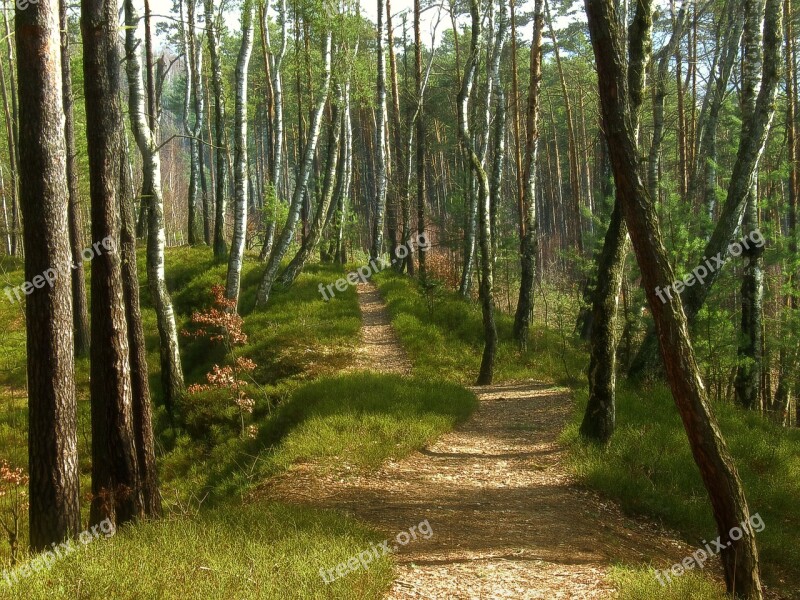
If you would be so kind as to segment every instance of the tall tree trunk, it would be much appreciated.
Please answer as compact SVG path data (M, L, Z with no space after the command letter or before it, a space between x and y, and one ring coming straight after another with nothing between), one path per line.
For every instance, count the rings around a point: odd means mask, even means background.
M377 70L376 91L377 97L375 141L376 181L375 215L373 220L372 243L370 253L373 260L383 254L383 231L385 223L386 199L387 195L386 158L386 125L385 121L386 109L385 41L384 12L384 0L377 0Z
M196 127L192 125L190 116L194 109L194 100L196 96L195 83L195 67L196 55L194 50L195 30L195 0L180 0L180 21L186 72L184 92L184 110L183 121L184 131L189 140L190 176L188 188L188 203L187 207L188 221L188 244L193 245L199 244L198 201L199 179L199 163L198 140L196 136ZM184 1L187 7L185 20L183 13ZM195 110L195 123L197 122L198 116Z
M213 0L205 0L205 18L209 52L211 63L212 85L214 97L214 121L215 167L216 171L215 180L215 215L213 248L216 258L224 258L227 253L226 228L227 202L227 173L225 119L225 108L223 98L223 86L217 17L214 10Z
M308 132L308 138L305 143L303 158L299 168L292 200L286 222L279 238L271 253L257 294L256 301L256 306L264 306L267 302L281 262L286 253L293 238L295 228L299 219L301 210L317 144L321 127L322 116L328 95L331 77L332 45L332 33L328 31L325 37L323 56L324 56L324 80L318 96L317 103Z
M748 409L761 409L762 346L763 286L763 244L759 247L751 243L743 252L744 266L741 287L741 326L737 354L737 371L734 385L737 403ZM762 40L761 29L764 19L764 0L744 0L744 21L742 71L742 116L745 121L751 118L755 109L763 58L761 47ZM756 162L743 216L742 232L748 235L759 227L758 203L758 162Z
M89 522L95 525L108 518L117 526L143 516L142 491L135 443L131 372L120 248L120 186L118 166L123 128L120 94L116 3L108 0L81 0L84 71L84 88L87 122L87 136L90 182L92 239L103 244L104 250L97 252L91 263L91 328L92 332L90 382L92 437L92 497Z
M340 140L343 124L339 116L339 106L343 98L343 91L340 87L337 102L333 105L324 180L316 212L307 237L279 279L280 284L289 287L300 273L307 261L314 252L322 237L327 220L330 205L337 185L336 176L338 170L340 149Z
M526 349L534 305L534 287L536 276L536 257L538 246L538 229L536 205L539 130L540 100L540 91L542 75L542 38L544 17L543 12L543 0L537 0L535 4L530 63L530 77L527 107L527 120L524 179L525 185L522 191L522 214L524 218L520 225L521 237L520 259L521 263L521 274L520 289L515 316L513 333L515 341L522 349Z
M394 168L392 172L393 178L392 193L395 228L397 227L397 217L398 207L402 212L402 220L400 237L403 243L407 240L411 226L404 221L407 213L408 193L407 185L406 161L404 149L399 84L396 54L394 48L394 40L390 0L386 0L387 32L392 98L392 108L391 113L393 134L392 139L393 160ZM402 270L405 260L397 255L398 243L396 239L392 240L391 257L392 263L399 272Z
M482 313L485 343L477 385L490 385L493 379L493 371L497 342L497 332L494 317L493 275L490 211L490 197L489 180L476 151L469 125L469 101L479 60L479 49L481 34L481 18L478 0L470 0L470 10L472 22L471 44L460 91L458 96L459 118L459 130L463 147L470 160L472 170L478 181L478 219L480 235L481 265L481 291Z
M234 209L234 228L227 273L226 298L239 300L241 274L246 240L248 203L247 192L247 94L248 70L253 44L253 27L254 7L253 0L245 0L242 9L242 40L236 66L236 89L234 135L234 180L235 186Z
M552 40L565 108L565 116L567 128L570 185L571 217L573 221L571 233L575 244L582 255L583 252L582 220L581 209L582 203L577 148L571 104L566 83L566 79L559 50L559 46L553 26L553 22L549 7L549 1L545 0L545 9L550 35Z
M637 151L629 101L625 93L626 79L622 47L613 0L585 0L590 33L596 61L602 113L617 190L637 258L649 306L655 320L663 359L672 393L689 439L690 446L710 499L723 548L721 555L728 591L741 598L758 599L762 598L758 566L758 556L753 531L748 531L738 540L731 539L730 530L749 520L750 514L738 474L710 407L688 334L687 320L679 296L669 303L660 302L656 291L671 285L675 278L662 242L655 207L639 174L640 160ZM769 0L770 5L777 5L777 0Z
M123 139L119 163L121 235L120 246L128 339L130 346L131 385L133 408L133 426L139 471L139 481L142 491L143 508L145 516L153 518L161 516L162 510L161 496L159 491L152 418L152 407L147 360L147 353L140 304L136 246L135 195L127 140Z
M27 298L25 303L28 395L29 507L30 545L33 550L43 550L77 534L80 530L79 481L74 373L71 286L68 276L55 277L52 285L44 286L44 281ZM60 45L58 1L42 0L26 10L16 9L15 28L21 103L19 132L20 202L25 221L23 236L26 281L42 281L42 273L57 267L62 274L69 269L71 258L68 233L66 159L60 58L56 50Z
M426 151L426 129L424 117L425 113L424 106L424 94L421 39L421 11L420 0L414 0L415 71L415 89L417 102L416 117L416 162L417 196L417 230L421 240L425 233L425 205L427 196L425 167ZM427 274L425 260L426 252L419 251L418 256L418 270L417 274L420 280L424 282ZM409 255L408 261L413 263L413 257ZM403 243L408 243L404 238Z
M184 392L184 381L180 355L177 328L173 306L166 284L164 267L166 238L164 220L164 205L161 187L161 172L157 125L157 106L152 103L149 116L145 107L145 93L142 76L142 66L137 50L139 45L136 38L136 29L139 19L132 0L124 0L126 29L125 34L126 66L129 92L129 112L131 125L142 159L143 177L142 196L149 199L146 255L148 282L155 309L160 342L160 355L161 377L164 402L168 414L172 417L175 403ZM152 66L152 57L146 49L152 47L147 39L149 19L145 18L145 56L148 64ZM148 89L148 95L155 103L155 94ZM145 8L147 13L149 8L146 0Z
M800 175L798 171L799 158L796 127L797 111L797 90L794 85L795 57L795 45L793 29L793 9L791 0L784 0L784 21L786 33L785 52L787 103L786 121L787 137L787 154L789 161L788 199L787 214L787 230L789 257L797 256L797 203L800 192ZM779 380L771 409L779 413L781 422L787 422L789 415L789 409L794 391L793 378L797 355L797 349L791 345L796 335L795 319L798 306L797 281L797 273L791 258L784 263L786 285L788 292L784 301L783 338L792 341L781 345L779 361ZM799 418L796 426L800 426Z
M77 152L75 146L75 133L73 107L74 102L72 88L69 37L66 0L59 0L59 10L61 37L61 53L62 91L65 120L66 168L69 201L68 212L71 252L73 264L77 268L71 269L73 305L73 319L75 350L76 357L88 356L90 343L88 308L85 273L81 254L83 250L83 228L78 183Z

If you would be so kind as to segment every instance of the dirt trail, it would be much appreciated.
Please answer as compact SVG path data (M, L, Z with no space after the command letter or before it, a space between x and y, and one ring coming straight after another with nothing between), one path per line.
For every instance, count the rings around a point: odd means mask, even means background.
M575 486L564 465L565 452L556 442L571 407L565 390L535 382L515 382L474 389L481 402L477 412L456 431L446 434L431 446L400 461L386 463L379 471L363 475L340 473L324 477L303 464L270 483L271 493L283 500L343 510L379 529L390 538L427 518L434 536L399 547L395 557L398 575L387 597L391 599L507 599L604 598L614 594L603 573L615 562L641 563L653 559L659 564L674 563L691 552L691 548L673 540L649 522L628 518L612 503ZM359 289L364 317L364 345L358 361L364 368L402 373L411 366L391 327L378 291L370 284Z

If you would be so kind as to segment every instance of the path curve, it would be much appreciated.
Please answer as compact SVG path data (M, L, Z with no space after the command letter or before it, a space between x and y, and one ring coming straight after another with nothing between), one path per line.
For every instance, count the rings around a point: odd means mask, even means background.
M389 600L434 599L530 599L603 598L613 596L613 589L603 576L611 565L618 562L672 564L693 550L646 520L626 517L615 504L575 485L564 464L567 454L557 441L572 407L567 390L528 380L473 389L481 403L471 418L456 430L441 437L434 444L399 461L390 461L377 471L365 474L345 472L322 475L310 465L300 464L268 483L267 494L279 500L345 511L392 537L427 518L434 536L399 547L395 557L397 576L387 596ZM356 362L359 367L386 372L410 372L410 363L394 332L377 288L371 284L358 287L364 322L362 346Z

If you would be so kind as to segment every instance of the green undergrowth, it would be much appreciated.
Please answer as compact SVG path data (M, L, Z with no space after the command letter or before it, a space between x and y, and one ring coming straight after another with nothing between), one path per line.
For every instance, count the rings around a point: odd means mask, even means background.
M379 541L378 534L337 513L276 504L258 503L199 512L195 515L165 519L122 529L108 540L102 537L56 563L52 570L24 578L10 588L0 579L0 597L18 600L93 600L104 598L119 600L211 600L246 599L260 600L294 598L325 599L381 598L393 578L389 556L380 557L366 569L357 570L327 586L318 570L332 568Z
M0 578L0 598L216 598L381 598L393 578L389 557L327 585L318 570L333 567L379 540L380 535L341 513L303 508L260 499L268 479L304 462L323 472L361 472L376 468L387 459L397 459L429 443L467 417L477 404L474 395L459 385L428 377L403 377L350 370L362 325L355 289L349 288L326 303L318 292L319 283L330 284L345 273L340 267L310 265L288 290L276 285L266 309L255 309L255 294L264 266L249 256L243 268L240 307L248 340L235 353L258 364L246 389L255 401L254 413L247 416L253 435L242 435L226 394L188 394L176 408L175 426L170 426L159 394L157 325L147 287L142 285L142 306L152 384L161 488L167 514L160 520L122 529L113 539L100 539L59 561L51 570L20 579L10 590ZM211 306L211 286L223 283L227 266L206 248L180 247L167 251L167 282L173 298L179 331L188 327L193 313ZM0 374L4 410L0 414L0 438L4 455L16 466L27 466L25 389L14 386ZM214 364L224 365L231 357L205 338L180 338L186 384L205 383L205 375ZM81 431L89 432L88 381L77 381ZM88 492L90 477L90 437L80 435L82 489ZM24 319L20 324L22 344L13 347L24 367ZM0 545L0 571L10 568L6 545ZM147 279L141 254L139 268L143 284ZM11 310L0 308L0 319L11 318ZM77 367L89 369L87 360L80 359ZM21 556L20 565L33 557Z
M577 435L588 395L585 381L588 358L580 343L564 331L574 322L551 310L544 327L541 311L532 329L527 353L518 351L511 341L512 316L496 313L500 340L496 365L496 380L529 378L571 385L576 400L572 417L560 438L569 449L570 467L582 483L617 501L627 512L650 516L678 531L688 544L702 547L702 540L716 539L717 533L709 502L669 389L663 384L637 388L621 380L617 389L617 430L608 448L584 444ZM757 534L765 583L799 598L800 520L795 505L800 493L800 431L778 427L758 415L746 413L728 404L714 403L714 409L741 476L751 511L762 516L766 529ZM434 286L425 289L413 280L385 271L375 278L388 304L393 323L414 364L414 372L422 376L442 375L460 383L472 383L478 371L483 343L480 306ZM686 598L713 599L722 598L719 581L707 572L692 573L663 588L654 577L650 565L616 565L611 575L623 598ZM670 567L665 559L657 568Z
M481 311L477 303L465 300L456 293L444 290L435 283L426 288L413 280L386 270L374 278L387 305L394 327L414 366L414 373L424 377L443 377L462 384L473 384L479 372L483 347L483 333ZM527 351L520 351L512 339L513 316L497 311L496 318L499 340L495 365L495 380L499 382L522 379L534 379L561 384L573 382L580 376L583 368L583 355L575 349L566 315L553 314L551 327L536 325L532 327ZM565 328L553 327L557 323L563 324Z
M572 421L561 436L570 449L571 467L582 482L614 499L630 512L652 516L679 532L690 545L703 547L702 540L716 539L716 527L705 489L691 454L687 438L669 389L662 383L643 389L621 382L617 389L617 429L609 445L603 448L579 440L578 430L588 396L586 387L575 393L578 401ZM800 590L800 570L796 567L800 561L800 516L795 508L796 500L800 495L800 431L778 427L756 413L748 413L728 403L714 403L713 408L743 483L751 513L758 513L765 524L764 530L757 534L762 574L767 584L789 590Z

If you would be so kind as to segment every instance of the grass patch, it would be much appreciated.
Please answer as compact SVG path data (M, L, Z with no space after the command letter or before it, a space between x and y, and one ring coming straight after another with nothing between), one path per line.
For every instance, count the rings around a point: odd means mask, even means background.
M576 393L578 401L573 420L561 436L570 449L571 467L583 483L616 500L627 511L653 516L679 531L690 545L702 547L702 540L717 538L716 527L705 489L691 454L687 438L669 389L660 383L643 392L621 381L617 389L617 429L607 449L585 444L579 438L578 430L588 396L586 387ZM800 534L800 516L793 507L800 493L800 431L777 427L757 414L745 412L731 404L715 403L714 410L742 480L751 512L759 513L765 524L764 531L757 533L762 575L765 581L777 588L800 590L800 573L797 568L800 550L796 542Z
M0 578L0 596L15 598L118 598L122 599L247 598L382 598L392 579L391 558L383 556L366 570L352 573L327 586L319 575L320 568L331 568L380 540L378 534L342 514L259 501L241 502L257 485L299 462L312 462L322 470L375 468L389 458L400 458L430 442L468 416L476 405L474 394L457 385L440 381L358 372L335 374L350 366L359 338L361 320L355 288L351 288L325 303L317 288L341 277L343 270L337 267L309 265L288 290L276 286L266 310L255 310L255 294L264 267L250 257L243 267L240 306L249 340L239 353L259 363L254 375L257 404L252 420L259 428L255 439L238 437L224 422L226 411L210 402L196 407L188 396L181 409L193 408L208 427L166 429L160 392L157 327L147 286L142 286L142 305L156 415L161 486L169 517L125 528L110 540L100 539L57 562L51 570L25 578L8 590ZM184 329L193 312L211 304L211 286L223 282L227 265L214 259L208 248L183 247L167 250L167 282L172 294L179 329ZM0 440L14 466L27 465L25 391L12 386L2 392L5 410L0 417ZM205 341L181 337L182 357L187 384L202 382L213 364L223 362L225 354ZM90 469L88 378L78 380L82 489L88 490ZM18 335L6 337L12 359L21 365L24 385L24 319L19 320L19 308L0 305L0 320ZM146 281L144 257L140 255L139 274ZM6 555L0 555L0 570L10 567ZM15 382L0 375L0 385ZM19 268L11 275L22 281Z
M367 570L358 570L326 586L319 573L320 568L331 568L380 540L378 534L339 514L272 503L203 512L196 516L157 521L123 529L110 539L100 538L56 563L52 570L23 579L9 590L5 581L0 579L2 597L31 600L58 598L73 600L105 598L140 600L228 599L337 598L381 598L392 580L392 566L388 556L379 557Z
M727 598L723 585L718 582L712 580L701 572L689 571L678 577L673 577L672 582L663 586L658 582L651 569L644 567L614 566L609 573L609 578L617 587L620 593L615 597L619 600L651 600L655 598L662 600L723 600Z
M415 281L386 269L373 278L387 304L393 325L413 364L415 374L428 378L444 378L462 384L473 384L479 371L483 346L483 333L480 306L438 286L424 289ZM512 340L513 316L497 311L495 315L499 338L495 367L495 381L533 379L562 384L574 382L584 367L584 356L574 348L571 329L573 320L565 314L554 311L550 314L560 326L557 330L539 326L532 327L527 351L521 351Z

